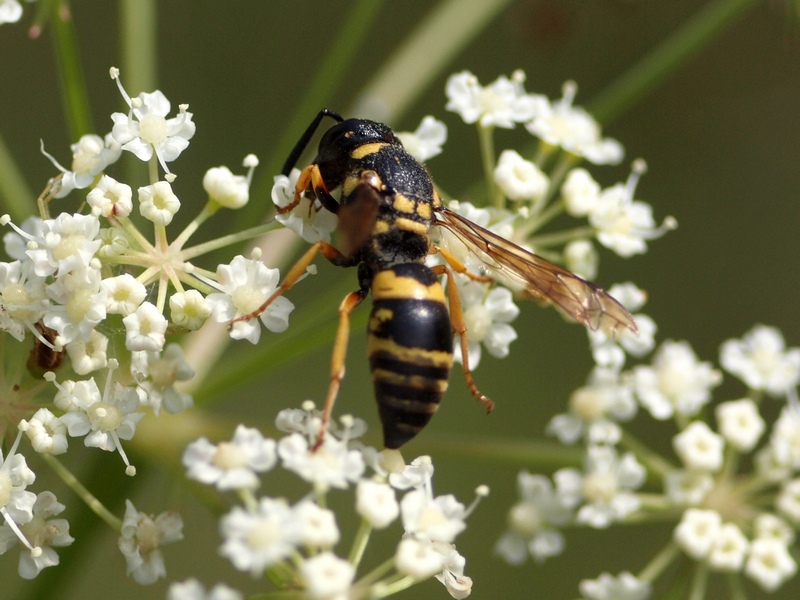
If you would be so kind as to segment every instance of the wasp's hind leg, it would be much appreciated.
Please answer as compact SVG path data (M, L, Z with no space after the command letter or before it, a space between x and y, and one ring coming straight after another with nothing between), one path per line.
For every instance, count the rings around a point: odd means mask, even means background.
M330 382L322 417L322 421L313 450L316 451L323 443L327 426L329 422L341 382L345 374L345 364L350 328L350 314L366 297L369 289L365 288L348 294L341 303L339 309L339 323L333 348L331 362Z
M448 278L447 289L451 323L454 332L459 336L462 354L463 373L467 384L473 396L482 403L488 413L494 409L494 402L477 388L471 373L469 365L467 330L464 320L463 311L459 292L451 270L445 265L439 265L431 268L437 275L446 274ZM447 261L447 256L443 255ZM465 267L464 271L468 273Z

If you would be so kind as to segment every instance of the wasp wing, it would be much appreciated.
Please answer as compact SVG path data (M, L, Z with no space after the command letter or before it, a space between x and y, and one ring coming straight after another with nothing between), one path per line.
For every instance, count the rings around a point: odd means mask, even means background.
M437 224L453 234L487 270L487 274L502 281L508 281L512 287L520 288L542 301L553 304L562 312L593 330L602 330L613 336L626 327L636 334L637 326L629 312L616 300L599 287L489 231L445 207L441 207L435 211Z

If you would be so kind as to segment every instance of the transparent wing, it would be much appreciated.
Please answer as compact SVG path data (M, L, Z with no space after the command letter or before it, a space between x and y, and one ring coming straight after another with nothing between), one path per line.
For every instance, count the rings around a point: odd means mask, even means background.
M493 233L446 208L442 207L435 212L437 224L453 234L487 270L487 274L502 281L508 281L511 286L521 288L543 302L553 304L562 312L593 330L601 330L613 336L625 328L637 333L637 326L631 315L621 304L599 287Z

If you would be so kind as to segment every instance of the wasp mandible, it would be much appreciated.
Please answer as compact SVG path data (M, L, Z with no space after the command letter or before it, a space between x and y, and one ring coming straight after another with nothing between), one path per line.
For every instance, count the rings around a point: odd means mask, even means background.
M368 354L386 448L400 448L424 428L436 411L446 389L453 360L453 333L460 335L464 375L473 396L490 412L494 403L477 389L468 366L467 333L457 287L452 281L447 287L447 297L438 277L444 274L452 279L451 269L479 281L491 281L491 276L472 274L456 256L432 242L432 227L442 227L459 239L480 262L487 273L510 281L542 301L556 305L562 312L592 329L636 331L636 324L626 309L602 289L458 215L444 205L425 167L409 154L389 126L364 119L346 119L329 110L321 110L308 127L285 162L281 173L288 176L325 116L339 122L323 133L315 159L300 174L292 203L278 210L284 214L297 206L303 196L319 200L323 208L337 215L342 249L318 240L288 272L280 285L259 309L236 320L255 319L279 296L293 286L320 251L333 265L358 268L359 289L347 295L339 307L339 325L333 347L330 380L317 447L322 441L344 373L351 312L372 292L373 307L368 326ZM440 253L446 263L432 268L425 265L427 255ZM330 193L341 187L339 201Z

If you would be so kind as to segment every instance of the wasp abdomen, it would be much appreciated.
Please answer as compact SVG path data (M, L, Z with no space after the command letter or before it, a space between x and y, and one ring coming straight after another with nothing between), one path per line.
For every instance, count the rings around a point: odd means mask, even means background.
M436 275L425 265L417 263L404 263L379 271L374 277L371 287L374 302L368 330L368 350L376 397L384 433L384 443L387 448L397 449L423 429L436 411L448 384L448 378L453 359L453 332L443 289Z

